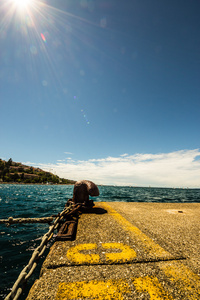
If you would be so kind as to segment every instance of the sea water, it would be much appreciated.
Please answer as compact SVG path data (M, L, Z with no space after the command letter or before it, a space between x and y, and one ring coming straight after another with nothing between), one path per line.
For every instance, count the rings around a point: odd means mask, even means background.
M69 185L8 185L0 184L0 219L5 219L11 216L15 218L25 217L46 217L57 214L63 210L68 199L72 197L73 191L73 186ZM10 291L20 272L27 264L35 248L39 246L42 237L48 230L48 224L17 224L7 227L0 223L0 265L1 269L0 286L0 299L4 299ZM110 186L99 186L100 196L92 198L95 201L104 201L108 202L112 201L137 202L200 202L200 189L180 189L158 188L128 187ZM33 283L35 279L39 277L40 268L49 250L47 249L30 279L23 295L20 299L25 299L29 288ZM54 237L48 247L51 246L55 239Z

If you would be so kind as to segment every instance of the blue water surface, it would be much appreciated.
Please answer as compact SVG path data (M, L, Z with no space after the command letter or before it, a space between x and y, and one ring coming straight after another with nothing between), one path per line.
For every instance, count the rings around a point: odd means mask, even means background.
M11 216L15 218L24 217L44 217L53 215L62 211L68 199L72 197L73 191L73 186L69 185L8 185L0 184L0 219L4 219ZM0 299L4 299L9 292L21 271L27 264L35 248L40 244L42 236L48 231L48 224L33 224L13 225L8 227L0 224L0 265L1 269L0 292ZM200 202L200 189L180 189L154 188L106 186L99 186L100 195L92 199L95 201L104 201L108 202L112 201L137 202ZM39 277L40 266L48 253L48 248L44 255L29 282L26 290L21 299L25 299L28 290L33 283L35 279ZM54 241L53 238L48 247L50 247Z

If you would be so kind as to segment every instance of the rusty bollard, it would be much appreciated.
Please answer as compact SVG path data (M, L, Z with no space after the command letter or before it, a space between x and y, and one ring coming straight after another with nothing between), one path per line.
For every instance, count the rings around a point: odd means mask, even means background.
M85 205L86 206L88 205L89 207L89 196L99 196L99 190L96 184L95 185L92 181L86 180L80 180L82 181L77 181L74 186L73 196L72 200L74 204L79 203L81 203Z
M76 233L79 215L79 211L84 210L82 209L92 208L94 205L92 200L89 200L89 196L97 196L99 195L99 191L97 186L93 182L86 180L75 182L73 194L73 198L68 200L66 204L68 207L71 203L72 205L72 210L66 214L64 222L60 228L56 238L56 240L64 241L69 240L74 240L76 236Z

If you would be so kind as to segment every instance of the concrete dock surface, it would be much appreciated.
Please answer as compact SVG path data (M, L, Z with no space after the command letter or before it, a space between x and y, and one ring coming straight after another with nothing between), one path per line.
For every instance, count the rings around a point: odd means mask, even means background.
M76 237L75 241L55 241L42 267L40 277L31 288L27 300L52 299L58 300L63 299L121 299L149 299L153 300L172 299L196 300L200 298L200 203L158 203L118 202L96 202L94 208L80 215Z

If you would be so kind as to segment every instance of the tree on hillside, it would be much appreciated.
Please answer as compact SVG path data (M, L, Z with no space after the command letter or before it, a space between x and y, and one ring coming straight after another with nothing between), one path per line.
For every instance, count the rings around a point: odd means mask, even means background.
M3 162L0 158L0 170L3 170L5 166L4 160Z
M6 164L9 168L11 166L13 162L11 157L7 162Z

